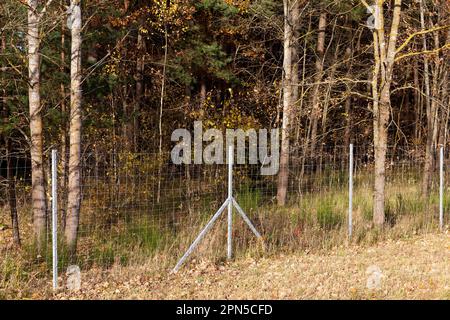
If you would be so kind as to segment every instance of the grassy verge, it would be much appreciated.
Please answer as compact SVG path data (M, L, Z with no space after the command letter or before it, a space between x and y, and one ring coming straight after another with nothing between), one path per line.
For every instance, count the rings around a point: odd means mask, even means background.
M418 177L395 177L389 181L386 191L386 224L383 229L373 228L372 223L372 197L370 177L362 173L355 177L355 186L353 210L353 238L349 240L347 230L348 195L345 177L341 174L329 175L327 179L309 177L301 182L309 184L308 192L298 192L292 187L287 207L279 208L274 201L274 185L263 181L241 183L236 186L235 197L263 236L264 243L258 242L243 221L235 214L233 234L235 258L271 256L283 253L294 253L298 251L321 252L349 245L366 246L382 241L407 238L412 235L437 231L438 222L438 195L435 187L429 197L421 197ZM59 244L59 265L61 275L69 264L78 264L82 270L97 269L107 270L118 266L143 265L156 259L160 268L170 269L223 201L224 190L211 191L209 186L204 193L192 194L188 202L180 198L175 188L164 195L163 201L157 204L140 199L139 206L134 206L132 199L116 198L117 205L105 206L113 200L106 198L106 192L99 192L97 187L97 192L84 200L79 236L77 255L70 257L65 250L63 240ZM38 254L30 238L32 234L30 210L27 206L20 206L20 217L23 245L21 249L14 248L11 244L10 228L0 231L0 286L4 292L13 292L24 283L49 280L51 267L50 235L45 250ZM226 255L226 221L225 215L217 221L215 226L197 249L192 258L198 261L206 258L217 264L223 263ZM450 210L450 194L446 192L444 204L446 213ZM0 223L7 226L7 208L3 208ZM61 233L58 239L64 239Z

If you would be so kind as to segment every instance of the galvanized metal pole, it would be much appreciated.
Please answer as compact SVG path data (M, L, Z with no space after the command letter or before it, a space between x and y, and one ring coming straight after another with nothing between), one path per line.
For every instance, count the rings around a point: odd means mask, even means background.
M351 239L352 235L352 214L353 206L352 208L353 196L353 144L350 144L349 151L349 191L348 218L348 231L349 239Z
M232 207L234 206L255 235L257 238L262 239L262 237L253 225L242 209L233 197L233 185L232 181L233 167L233 161L234 157L233 152L233 147L230 147L228 153L228 197L218 210L203 229L182 257L178 262L172 271L173 272L177 272L185 261L198 245L202 239L212 227L214 223L219 217L224 210L228 207L228 229L227 254L228 259L232 259Z
M228 152L228 228L227 251L227 258L230 260L232 257L232 209L233 205L232 200L233 196L232 192L233 188L232 184L233 166L233 157L234 159L233 150L233 146L230 146Z
M439 212L439 227L442 232L443 229L443 220L444 208L443 204L444 190L444 149L442 146L440 149L440 193Z
M53 149L52 152L52 168L51 166L52 174L52 181L51 179L52 187L52 253L53 275L53 289L56 290L58 285L58 263L57 240L57 212L58 208L57 203L58 199L57 190L57 150Z

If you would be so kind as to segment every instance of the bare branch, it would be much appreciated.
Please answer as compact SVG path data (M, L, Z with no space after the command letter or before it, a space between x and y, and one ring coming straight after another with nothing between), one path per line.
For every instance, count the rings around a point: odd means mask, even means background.
M450 49L450 43L448 43L442 47L432 50L426 50L418 52L412 52L399 56L395 59L395 62L397 62L405 58L419 55L434 54L447 49Z
M399 46L396 52L397 53L401 52L415 36L421 35L437 31L445 29L450 28L450 25L444 25L446 26L442 26L431 28L432 29L423 30L416 32L410 35L404 42L401 46Z

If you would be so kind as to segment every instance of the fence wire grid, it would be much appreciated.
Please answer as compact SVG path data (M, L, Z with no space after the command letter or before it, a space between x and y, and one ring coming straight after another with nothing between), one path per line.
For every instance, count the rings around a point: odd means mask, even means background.
M374 232L372 226L373 184L373 152L370 148L355 146L353 153L352 236L349 238L349 146L321 147L316 156L299 149L290 156L287 202L284 206L277 205L277 176L261 176L260 165L233 164L233 195L263 237L263 245L256 239L241 219L235 217L233 228L234 255L253 253L323 249L350 243L372 242L380 239L438 230L440 194L439 151L435 153L436 165L432 172L429 195L422 194L424 159L422 154L393 147L388 148L386 166L385 226L381 232ZM60 156L58 160L58 267L62 272L71 264L78 264L82 270L94 267L105 268L118 264L143 263L158 255L172 267L183 254L203 227L227 197L227 165L173 165L169 153L102 153L94 151L83 154L81 167L82 177L81 192L82 196L76 256L69 256L64 247L64 229L67 210L67 180ZM50 273L52 263L51 228L51 161L49 153L45 164L48 214L46 248L37 255L33 250L33 241L31 198L31 162L28 155L16 153L10 156L9 166L5 155L0 158L0 256L4 261L16 252L12 236L10 188L14 189L23 251L28 252L25 259L30 269L43 264ZM194 257L221 261L226 257L227 225L224 213L195 252ZM447 226L450 206L449 177L450 156L447 149L444 156L443 226Z

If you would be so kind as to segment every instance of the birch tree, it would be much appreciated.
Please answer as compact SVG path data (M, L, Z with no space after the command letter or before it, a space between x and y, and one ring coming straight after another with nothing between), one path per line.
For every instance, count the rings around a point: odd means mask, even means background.
M315 78L315 82L313 90L312 99L311 129L311 154L313 155L315 151L316 147L317 140L318 122L320 115L321 111L320 100L320 83L322 79L323 75L324 64L325 46L325 32L327 21L327 16L325 12L322 12L319 18L318 35L316 51L317 55L315 65L316 73Z
M425 155L424 172L422 183L422 192L424 196L427 196L429 191L431 177L431 173L434 162L432 150L433 148L433 133L435 129L436 113L436 104L434 98L432 103L431 97L430 74L430 69L428 56L425 54L423 58L424 70L425 104L426 105L427 127L427 134ZM423 31L426 29L425 24L425 16L423 0L420 0L420 18L421 30ZM426 35L423 36L422 48L424 52L428 50L428 47Z
M71 0L69 9L68 26L71 31L71 67L70 120L69 139L70 145L68 187L68 209L66 221L65 237L69 250L73 253L76 248L77 236L80 212L81 192L80 179L81 143L82 116L81 103L82 92L81 91L81 33L81 9L80 0Z
M60 153L59 157L60 167L59 187L62 189L59 193L59 200L60 202L59 209L62 222L62 228L64 231L66 222L67 196L68 163L68 130L68 126L66 114L67 113L66 98L66 86L63 80L60 84L61 108L61 112L63 116L63 122L60 135ZM62 20L61 23L61 34L60 65L60 71L62 75L65 71L66 65L66 53L65 49L66 37L65 33L66 31L66 21ZM60 4L62 8L65 8L65 1L63 0Z
M297 37L297 30L299 22L299 0L284 0L284 48L283 71L283 107L282 130L280 161L280 166L278 180L277 200L279 205L284 206L286 201L288 182L289 151L291 123L296 102L298 98L298 80Z
M28 48L28 78L30 129L30 148L32 172L32 199L33 223L34 233L38 251L41 252L45 237L46 227L46 196L44 184L45 174L44 176L43 158L42 113L40 91L40 40L39 35L40 19L41 15L38 11L38 0L28 0L28 28L27 32Z
M396 46L401 13L402 0L394 0L393 5L392 21L389 34L386 36L385 32L384 7L383 8L384 0L375 0L374 6L370 6L363 0L362 1L374 16L373 40L374 63L372 80L373 118L373 134L375 165L374 172L375 177L374 181L374 192L373 221L376 226L380 226L384 224L385 218L385 166L387 149L388 129L388 125L391 105L390 101L391 87L396 54Z

